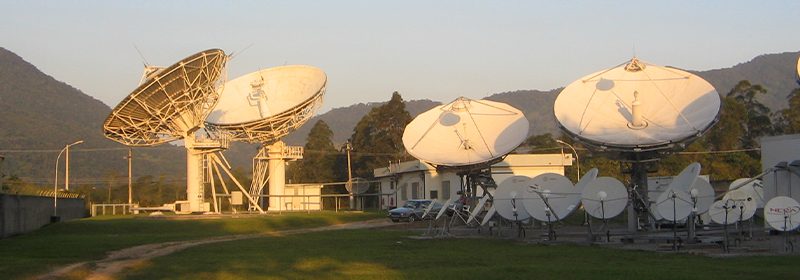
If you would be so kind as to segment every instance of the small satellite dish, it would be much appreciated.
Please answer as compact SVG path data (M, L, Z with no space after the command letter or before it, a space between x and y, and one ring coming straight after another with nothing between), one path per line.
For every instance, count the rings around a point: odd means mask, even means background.
M356 177L348 181L345 185L347 191L352 194L361 194L367 191L369 187L369 185L366 179Z
M525 207L523 194L526 192L526 188L532 184L532 180L530 177L522 176L513 176L503 180L494 192L494 207L499 215L507 219L513 221L521 221L529 219L531 216Z
M697 206L697 199L701 192L703 193L702 203L704 208L707 201L706 194L708 190L702 185L698 184L693 197L692 191L701 169L700 163L695 162L686 167L669 185L665 191L656 199L656 209L658 213L662 218L673 222L687 218ZM710 191L713 193L713 189Z
M763 192L763 184L761 180L746 178L741 178L736 180L731 183L729 189L735 189L740 190L745 192L749 194L756 202L758 208L764 208L765 204Z
M587 214L597 219L606 220L618 216L627 207L628 195L627 190L623 184L617 179L610 177L601 177L593 180L587 184L581 195L581 201Z
M694 202L694 208L695 214L699 215L707 212L713 203L715 198L714 190L710 183L703 179L697 178L689 191L690 196Z
M738 221L741 214L741 208L739 208L733 200L720 200L713 203L708 212L710 217L713 222L724 225L734 224Z
M486 225L497 212L495 207L493 205L487 212L487 213L481 223L481 227L482 226Z
M685 168L668 186L665 192L672 189L687 192L691 189L695 182L698 177L701 170L701 166L698 162L694 162Z
M580 206L581 198L581 190L577 189L568 178L562 175L554 173L545 173L537 176L530 180L524 191L524 199L525 208L534 219L545 222L553 222L565 219Z
M666 220L675 222L687 218L691 213L693 204L690 195L686 192L672 189L668 189L657 198L656 205L656 209L661 217Z
M459 196L455 196L451 198L450 198L438 213L435 219L437 220L441 218L447 211L447 209L451 209L455 211L459 210L452 207L454 207L454 202L460 198Z
M742 190L737 190L726 193L721 200L727 200L731 201L736 204L736 206L740 208L741 216L741 220L746 220L750 219L754 215L757 210L757 203L755 199L748 193ZM736 218L739 219L739 217Z
M405 148L412 156L437 166L454 167L472 166L483 164L491 164L495 160L501 158L518 147L527 136L529 124L522 112L506 103L484 100L472 100L464 97L460 97L450 103L436 107L419 115L406 126L402 139Z
M679 150L702 135L715 121L720 110L721 100L718 93L711 84L699 77L686 71L654 65L633 58L632 60L610 69L597 72L576 80L561 91L554 104L554 113L562 129L571 137L599 150L611 149L632 152L647 150Z
M584 190L587 185L593 180L597 178L599 171L597 168L593 168L584 174L584 175L575 185L576 189Z
M294 131L306 122L322 104L327 85L327 76L323 71L315 67L302 65L289 65L253 72L234 79L224 84L220 89L220 101L206 119L209 128L225 131L231 134L231 139L245 141L253 143L267 143L272 142Z
M470 214L470 216L468 219L466 223L468 224L477 217L478 214L482 211L490 196L487 195L480 199L475 208Z
M797 201L790 197L784 196L777 196L767 202L765 208L765 218L768 224L773 228L780 231L791 231L797 229L800 224L800 216L797 215L800 213L800 205Z

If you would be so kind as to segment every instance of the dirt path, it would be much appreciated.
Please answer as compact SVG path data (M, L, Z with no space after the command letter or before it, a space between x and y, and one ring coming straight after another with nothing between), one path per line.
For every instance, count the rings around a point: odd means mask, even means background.
M158 257L170 254L191 247L205 244L271 236L280 236L304 233L335 230L373 228L390 226L392 224L387 220L374 220L369 221L327 226L318 228L280 231L261 234L239 235L226 236L206 238L205 239L142 245L111 252L104 260L77 263L58 268L45 275L36 278L39 279L53 279L64 276L77 269L85 269L90 266L90 272L86 279L95 280L107 280L116 279L115 275L126 269L130 268L139 263Z

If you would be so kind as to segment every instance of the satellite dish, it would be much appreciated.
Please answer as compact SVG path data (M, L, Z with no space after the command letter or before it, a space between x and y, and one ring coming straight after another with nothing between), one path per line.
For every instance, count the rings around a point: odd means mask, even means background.
M746 220L750 219L754 215L757 210L757 201L746 192L742 190L736 190L727 193L723 196L722 200L727 200L731 201L736 204L736 206L740 208L741 216L741 220Z
M656 208L660 217L673 222L687 218L690 213L695 209L700 210L697 206L698 202L701 202L703 208L708 201L707 195L709 191L702 183L695 187L701 168L700 163L694 162L688 166L669 184L667 188L656 200ZM708 211L704 208L702 212ZM713 195L710 200L713 202ZM700 198L701 191L703 196ZM713 194L713 188L710 192Z
M436 107L419 115L406 126L402 139L405 148L412 156L437 166L450 167L469 167L477 165L489 165L500 159L518 147L527 136L529 123L521 111L505 103L485 100L472 100L464 97L460 97L450 103Z
M689 192L692 187L697 179L701 170L701 166L698 162L694 162L688 166L683 170L679 174L668 186L665 192L669 190L677 190L685 192Z
M627 207L628 195L627 190L623 184L617 179L610 177L601 177L593 180L587 184L582 193L581 197L581 201L587 214L597 219L606 220L618 216Z
M454 196L448 200L442 208L442 211L439 211L436 216L435 219L436 220L440 219L447 211L445 210L450 209L451 209L455 211L459 210L455 208L454 202L461 198L458 196Z
M749 194L756 202L758 208L764 208L765 204L763 192L763 185L761 180L746 178L741 178L736 180L731 183L729 189L734 189L743 191Z
M662 218L666 220L675 222L687 218L691 214L693 203L689 194L679 190L669 189L661 194L658 198L656 202L657 211Z
M765 218L770 226L777 230L783 231L785 232L797 229L800 224L798 213L800 213L800 205L797 201L790 197L784 196L777 196L767 202L765 206Z
M529 219L531 216L528 211L526 211L523 194L526 192L526 188L532 184L532 178L525 176L513 176L503 180L494 192L494 207L499 215L507 219L513 221L521 221Z
M593 168L584 174L584 175L575 185L576 189L584 190L587 185L592 181L597 178L597 176L599 172L597 168Z
M481 227L482 226L486 225L497 212L495 207L493 205L487 212L487 213L481 223Z
M227 148L227 142L210 139L199 144L195 134L203 125L204 121L217 102L219 97L216 88L224 82L223 70L228 58L222 50L210 49L190 56L166 68L149 68L158 70L146 73L144 82L117 105L103 124L104 135L108 138L129 146L152 146L182 139L187 150L187 172L186 176L188 212L204 212L203 202L205 202L200 163L205 154Z
M579 208L581 200L581 190L576 188L569 179L562 175L554 173L545 173L534 177L526 187L524 192L525 198L524 202L525 208L532 217L537 220L547 222L551 222L563 220L578 208Z
M300 65L276 67L247 74L227 82L221 89L219 102L206 120L210 128L225 131L231 134L232 139L245 141L253 143L267 143L272 142L294 131L306 122L322 104L327 84L327 76L323 71L315 67Z
M593 73L575 81L563 89L555 101L554 110L557 120L564 131L573 138L602 151L608 149L624 152L639 152L649 150L679 150L702 135L715 121L720 110L721 102L719 95L712 85L698 76L682 70L654 65L635 58L614 68Z
M352 194L361 194L365 192L369 189L369 185L366 179L356 177L348 181L345 185L347 191Z
M225 53L218 49L210 49L190 56L162 70L150 74L145 81L117 105L103 124L104 135L110 139L129 146L153 146L185 138L202 124L218 100L218 95L215 88L222 83L222 72L227 60Z
M697 178L689 191L690 196L694 202L694 208L695 214L699 215L707 212L713 203L715 198L715 194L713 188L709 182L703 179Z
M713 203L708 212L713 222L724 225L734 224L738 221L741 214L741 208L739 208L733 200L720 200Z
M796 71L797 75L796 78L798 83L800 84L800 58L798 58L797 67L797 73Z
M470 216L467 221L466 223L468 224L477 217L477 216L483 209L487 202L490 198L491 197L487 195L480 199L475 208L470 214Z

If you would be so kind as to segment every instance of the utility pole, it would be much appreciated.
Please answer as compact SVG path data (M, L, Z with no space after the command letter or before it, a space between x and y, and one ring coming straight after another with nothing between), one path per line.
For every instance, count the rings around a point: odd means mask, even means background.
M129 208L131 204L132 206L132 148L129 148L128 156L124 158L128 159L128 200Z

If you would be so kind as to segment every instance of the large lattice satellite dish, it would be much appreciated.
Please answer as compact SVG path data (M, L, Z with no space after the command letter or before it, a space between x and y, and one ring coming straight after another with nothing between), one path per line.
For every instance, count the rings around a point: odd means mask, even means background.
M226 82L222 89L219 102L206 120L210 128L221 130L230 133L233 140L239 140L254 143L270 143L294 131L306 122L322 104L327 85L327 76L323 71L315 67L300 65L291 65L272 68L250 73Z
M152 146L176 140L183 139L187 154L187 190L188 212L204 212L204 195L202 177L200 170L200 161L205 153L227 148L222 142L198 143L195 133L202 128L204 121L218 100L218 93L216 88L224 82L223 70L228 58L221 49L210 49L190 56L166 68L148 68L143 78L143 83L125 98L111 113L103 124L103 132L106 137L129 146Z
M715 121L720 110L721 102L719 95L711 84L699 77L686 71L649 64L635 58L614 68L594 73L577 80L564 88L555 101L554 108L555 115L562 129L572 137L601 151L622 152L639 152L649 150L682 150L686 145L700 137Z
M210 49L190 56L172 65L149 74L144 82L117 105L103 124L104 135L108 138L129 146L152 146L184 138L200 126L211 111L219 98L215 88L223 82L223 69L227 60L225 53L218 49Z
M487 166L501 160L506 155L518 147L527 136L529 125L527 120L521 111L505 103L485 100L472 100L464 97L460 97L450 103L436 107L419 115L406 126L402 139L404 145L407 151L413 156L438 167L476 167Z

